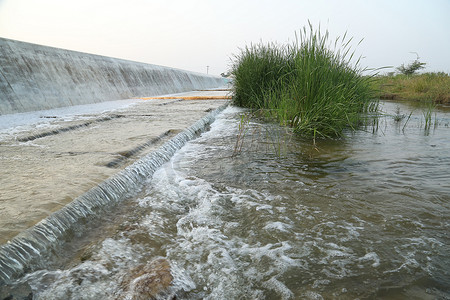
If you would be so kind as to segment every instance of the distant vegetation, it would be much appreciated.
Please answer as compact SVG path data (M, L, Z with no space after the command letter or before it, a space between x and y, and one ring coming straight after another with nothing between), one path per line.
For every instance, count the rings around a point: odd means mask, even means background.
M417 57L416 60L415 60L408 65L406 67L403 63L401 66L397 67L397 71L401 74L406 75L412 75L416 73L417 71L425 68L426 63L422 62L419 61L420 57L416 53Z
M436 103L449 104L450 102L450 78L449 74L442 72L429 72L420 74L416 73L420 70L425 68L426 63L420 61L419 55L416 53L417 57L414 61L407 65L403 64L396 68L397 74L393 72L383 76L378 76L374 82L374 88L378 91L378 95L380 99L424 101Z
M431 101L435 103L450 104L450 77L448 74L441 72L427 73L412 75L406 75L402 74L381 76L377 77L374 83L374 88L378 91L380 99L410 100L421 101Z
M303 136L316 138L341 136L346 128L356 128L367 120L367 114L376 111L378 106L374 96L372 77L362 76L363 69L359 68L359 58L353 66L351 62L354 54L350 47L351 38L341 37L330 43L328 31L324 34L310 26L303 28L296 37L296 41L291 44L283 45L272 43L265 44L261 43L245 47L234 59L231 73L234 78L234 105L260 110L265 117L278 121L283 125L292 127L295 132Z

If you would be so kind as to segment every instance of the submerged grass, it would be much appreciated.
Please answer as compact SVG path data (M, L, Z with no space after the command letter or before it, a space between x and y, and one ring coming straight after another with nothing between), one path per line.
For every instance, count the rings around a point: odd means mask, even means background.
M265 44L261 43L244 48L235 58L232 68L232 73L234 77L234 96L233 101L235 105L259 110L263 112L266 117L277 121L281 124L293 128L296 133L309 137L332 137L341 136L346 128L356 128L367 120L368 113L377 111L378 103L374 98L374 92L371 76L362 76L363 69L359 69L359 59L355 65L350 64L354 54L349 46L352 40L344 36L336 39L334 43L334 52L330 47L328 30L324 35L318 30L314 31L310 23L309 28L305 27L298 34L294 43L285 45L281 45L273 43Z

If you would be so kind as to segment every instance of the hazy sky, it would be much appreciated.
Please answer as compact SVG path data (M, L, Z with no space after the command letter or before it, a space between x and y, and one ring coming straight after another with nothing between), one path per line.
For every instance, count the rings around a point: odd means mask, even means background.
M260 41L275 41L282 43L295 38L295 33L310 21L314 25L328 30L332 36L342 35L345 31L357 41L364 38L356 53L363 56L362 65L372 68L387 66L398 66L403 63L409 63L417 57L412 52L418 53L422 61L427 63L427 71L439 71L450 72L450 0L281 0L116 0L0 0L0 37L63 48L201 72L205 72L209 64L209 74L218 74L228 70L232 53L238 53L240 47Z

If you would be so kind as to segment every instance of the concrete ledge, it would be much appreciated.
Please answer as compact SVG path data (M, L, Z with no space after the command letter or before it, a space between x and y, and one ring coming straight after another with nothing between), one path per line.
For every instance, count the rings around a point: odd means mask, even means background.
M44 265L46 257L53 251L57 251L65 239L75 234L81 235L83 231L82 225L85 221L98 215L103 210L123 200L139 191L144 185L146 179L152 176L155 171L165 163L169 161L175 152L206 129L214 121L216 117L228 104L223 104L165 143L159 148L109 178L75 199L70 203L41 221L32 227L20 233L10 241L0 247L0 288L28 271Z
M226 85L226 78L166 67L95 55L0 38L0 114L6 114L49 109L60 107L93 103L137 97L145 97L203 89L208 89Z
M0 195L0 244L5 243L16 235L37 223L109 177L148 154L210 112L225 104L229 100L166 100L162 99L148 100L133 99L67 107L50 110L4 115L0 116L0 147L1 169L0 184L2 191ZM218 92L187 92L173 95L177 98L195 94L199 96L219 93ZM222 91L223 96L228 92Z

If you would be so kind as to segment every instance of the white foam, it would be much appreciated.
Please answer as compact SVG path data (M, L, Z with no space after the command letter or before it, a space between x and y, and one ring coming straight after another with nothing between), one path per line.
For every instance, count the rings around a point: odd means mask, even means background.
M360 262L363 262L372 261L374 262L370 265L375 268L379 266L380 264L380 259L378 255L374 252L372 252L365 254L365 255L357 260Z
M292 227L293 226L282 222L276 221L278 222L268 222L264 228L264 229L269 230L275 230L283 232L289 232L289 231Z
M101 264L93 262L85 262L73 268L62 271L58 270L54 271L41 271L30 274L27 279L34 292L33 299L46 299L50 300L69 299L84 299L89 300L100 299L104 299L108 297L113 297L113 291L117 290L117 286L111 280L111 273L106 267Z
M304 294L304 298L310 300L322 300L324 299L322 295L316 292L312 291L308 291Z
M142 253L148 254L148 249L144 250L137 246L133 246L128 239L118 239L106 238L98 248L92 249L92 254L91 258L71 268L63 270L43 270L32 273L26 276L23 280L29 283L34 292L33 296L37 299L103 299L114 298L115 293L120 290L119 284L124 273L131 268L139 263L142 258Z
M277 291L278 293L281 297L281 299L292 299L294 296L293 292L284 284L278 280L274 277L273 277L264 283L270 288L273 290Z

